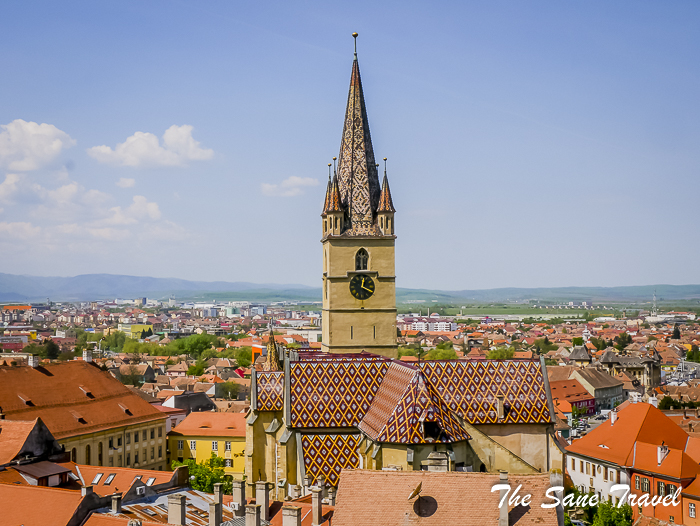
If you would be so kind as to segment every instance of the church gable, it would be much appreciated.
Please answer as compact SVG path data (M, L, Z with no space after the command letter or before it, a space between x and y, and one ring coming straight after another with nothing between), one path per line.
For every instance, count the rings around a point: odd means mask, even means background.
M257 397L255 402L255 406L258 411L282 411L284 404L283 392L284 386L284 373L281 371L266 371L262 372L257 372L256 378L257 384Z

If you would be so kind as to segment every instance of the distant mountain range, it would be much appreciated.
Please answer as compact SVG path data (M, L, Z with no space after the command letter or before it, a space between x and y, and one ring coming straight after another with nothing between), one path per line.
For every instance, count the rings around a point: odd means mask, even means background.
M321 288L295 284L258 284L246 282L215 282L193 281L171 278L160 278L105 274L89 274L72 277L42 277L6 274L0 273L0 302L16 302L45 301L47 297L54 301L78 301L146 297L154 299L166 299L170 297L206 301L224 300L277 301L321 301ZM679 301L683 302L700 300L700 285L649 285L643 286L609 287L513 288L449 291L397 288L397 302L423 301L453 304L463 302L479 303L533 300L562 302L587 300L595 302L649 302L655 291L659 301Z

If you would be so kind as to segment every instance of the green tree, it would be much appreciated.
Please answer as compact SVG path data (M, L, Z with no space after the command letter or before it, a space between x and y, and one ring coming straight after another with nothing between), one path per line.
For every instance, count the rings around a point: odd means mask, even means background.
M247 367L251 365L252 361L252 347L242 347L234 351L234 358L237 362L240 367Z
M583 337L576 337L572 338L572 345L576 346L580 346L584 345L584 342Z
M232 399L236 399L240 388L239 384L234 383L229 381L230 382L225 382L221 384L220 388L222 397L230 400Z
M675 325L674 328L672 336L672 339L676 339L677 340L681 338L681 335L680 330L678 325Z
M627 526L632 523L632 508L627 504L626 504L619 508L611 502L603 501L597 506L597 510L594 517L592 525L595 526Z
M632 339L631 335L626 332L620 334L614 339L615 343L614 347L619 350L622 350L632 343Z
M658 403L658 408L662 410L675 409L680 408L681 406L680 402L674 400L668 396L664 396Z
M128 373L120 376L120 381L125 385L131 385L135 387L139 387L142 383L140 380L140 376L138 373L137 365L131 363L128 367Z
M430 351L426 354L424 359L429 360L448 360L457 359L457 354L453 348L437 348Z
M487 359L502 360L512 359L514 355L514 350L510 348L503 347L499 347L492 350L487 354Z
M193 489L207 493L213 493L215 484L219 483L223 484L222 490L224 494L228 494L232 492L232 485L230 477L226 477L224 469L225 463L224 459L212 452L211 457L199 463L194 459L188 459L183 462L172 460L172 470L185 464L188 468L190 479L190 484Z
M40 354L43 358L54 359L58 358L60 352L60 348L53 340L49 339L44 342L42 346L43 348Z
M187 375L192 376L199 376L203 375L205 370L206 364L204 361L197 361L195 365L190 366L187 371Z

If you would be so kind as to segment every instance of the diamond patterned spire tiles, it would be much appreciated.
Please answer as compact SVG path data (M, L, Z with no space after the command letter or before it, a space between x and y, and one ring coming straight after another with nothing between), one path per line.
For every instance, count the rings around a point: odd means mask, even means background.
M420 369L394 362L390 366L370 410L358 427L374 440L379 442L406 443L410 444L444 442L455 442L469 439L470 437L455 418L444 402L426 381ZM424 422L436 422L442 432L437 438L425 434L423 426Z
M302 436L302 451L306 475L315 479L322 474L329 485L337 486L339 475L342 469L347 468L356 469L359 465L359 458L357 449L362 436L355 434L311 434Z
M282 411L284 406L284 396L283 392L284 386L284 375L283 371L266 371L257 373L257 398L256 409L259 411Z
M369 360L339 359L341 360L295 362L291 364L291 426L304 428L315 427L356 427L369 409L372 402L387 371L387 361Z
M428 381L450 409L472 424L498 423L497 406L499 397L503 397L505 408L505 417L500 423L548 423L552 421L549 408L540 361L512 360L501 361L491 360L475 361L454 360L421 362L420 367Z

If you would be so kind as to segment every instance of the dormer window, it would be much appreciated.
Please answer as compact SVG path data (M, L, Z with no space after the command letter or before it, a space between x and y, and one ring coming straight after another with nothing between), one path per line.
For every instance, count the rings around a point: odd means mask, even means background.
M356 270L368 270L368 263L369 255L367 251L362 247L356 254Z

